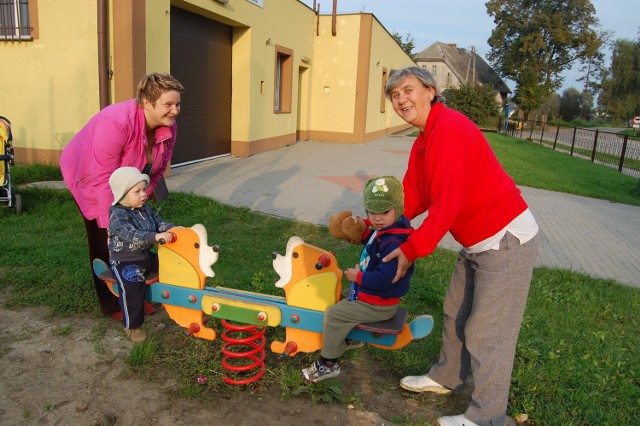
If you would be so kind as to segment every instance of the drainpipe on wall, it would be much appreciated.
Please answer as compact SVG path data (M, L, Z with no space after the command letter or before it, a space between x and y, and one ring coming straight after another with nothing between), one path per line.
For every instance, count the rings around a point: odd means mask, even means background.
M337 0L333 0L332 22L332 35L335 37L337 33L336 30L336 24L337 4Z
M109 105L109 64L108 58L109 54L108 27L108 0L97 0L97 4L98 48L98 61L99 83L99 94L100 110Z

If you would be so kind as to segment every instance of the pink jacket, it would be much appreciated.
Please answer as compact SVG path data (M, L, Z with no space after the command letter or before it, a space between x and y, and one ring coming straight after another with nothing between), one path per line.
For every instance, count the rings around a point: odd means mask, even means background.
M108 183L109 178L113 171L122 166L132 166L142 171L146 163L145 148L147 144L144 113L133 98L127 101L107 106L90 119L86 124L63 149L60 159L60 165L64 180L85 218L90 220L97 219L99 228L107 228L109 223L109 207L114 199ZM160 178L164 173L173 153L176 138L177 124L170 127L163 127L156 129L156 139L152 153L152 169L147 193L150 194Z

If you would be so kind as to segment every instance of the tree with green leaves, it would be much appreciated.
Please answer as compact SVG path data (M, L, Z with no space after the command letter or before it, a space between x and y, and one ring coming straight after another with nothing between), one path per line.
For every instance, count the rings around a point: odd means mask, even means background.
M463 85L458 88L448 88L443 93L446 105L463 113L477 125L481 125L487 123L492 119L498 116L499 112L499 106L495 90L491 85Z
M589 0L488 0L486 4L488 14L493 17L495 25L488 42L491 48L488 58L495 70L504 78L508 78L516 83L516 87L514 100L527 114L540 106L548 95L560 87L563 79L560 75L577 61L583 63L597 58L602 42L602 33L598 32L599 22L595 15L595 9Z
M544 101L539 108L535 110L536 116L546 116L548 120L555 118L560 116L560 108L561 98L559 94L552 92Z
M599 104L606 114L610 116L614 122L618 122L629 119L640 114L640 37L635 41L621 39L614 41L610 69L604 73L599 100Z
M561 97L560 106L560 115L563 120L569 122L580 116L582 109L582 96L580 92L575 88L571 87L571 88L564 90Z
M404 51L413 59L414 55L412 50L415 48L413 35L410 32L403 36L395 30L392 34L392 36L397 42Z
M594 111L594 97L590 90L583 90L581 94L581 111L580 116L586 119L590 119L590 117Z
M578 71L583 75L576 80L583 83L583 93L586 92L594 96L600 89L600 83L605 60L603 51L599 51L595 56L586 59ZM608 33L604 33L606 38L610 35ZM603 44L607 43L605 39L603 39Z

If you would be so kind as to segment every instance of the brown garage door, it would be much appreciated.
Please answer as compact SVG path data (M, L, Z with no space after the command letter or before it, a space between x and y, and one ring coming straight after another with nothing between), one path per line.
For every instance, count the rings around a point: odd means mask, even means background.
M182 96L181 114L178 118L178 136L172 160L173 165L231 153L231 42L232 32L231 27L204 17L175 7L171 7L171 31L170 56L171 74L184 85L185 91Z

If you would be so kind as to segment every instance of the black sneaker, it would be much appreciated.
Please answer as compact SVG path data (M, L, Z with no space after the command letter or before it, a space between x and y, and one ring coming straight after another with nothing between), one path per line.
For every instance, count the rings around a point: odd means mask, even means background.
M340 373L340 368L338 362L335 362L332 366L328 366L321 361L322 360L317 360L309 367L302 370L302 374L304 378L308 381L312 382L316 382L330 378L338 376Z

